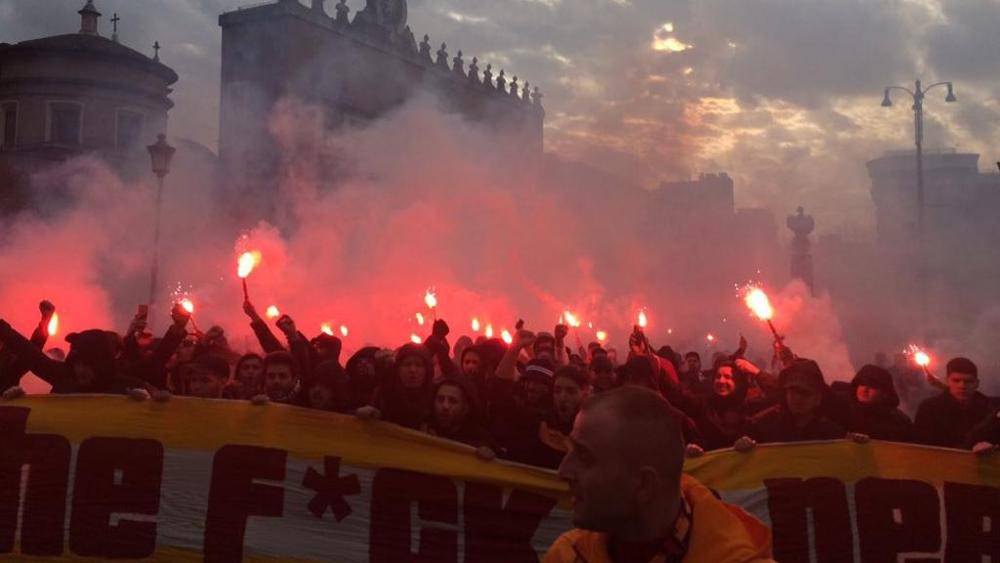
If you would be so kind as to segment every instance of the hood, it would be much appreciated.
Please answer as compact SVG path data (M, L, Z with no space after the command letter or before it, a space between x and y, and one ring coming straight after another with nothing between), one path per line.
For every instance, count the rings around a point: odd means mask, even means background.
M899 397L895 389L891 374L883 368L870 364L862 367L851 382L852 398L856 396L856 390L859 385L864 385L875 388L881 391L885 399L884 405L890 408L897 408L900 402Z

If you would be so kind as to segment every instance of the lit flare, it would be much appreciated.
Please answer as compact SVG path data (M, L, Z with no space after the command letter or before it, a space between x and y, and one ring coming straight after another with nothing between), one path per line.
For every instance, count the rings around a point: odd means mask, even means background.
M280 316L280 312L276 305L270 305L266 310L266 315L268 319L275 319Z
M596 333L596 337L598 341L602 343L606 341L608 337L607 332L602 330L598 330Z
M912 358L915 363L922 368L927 368L931 362L931 357L925 351L915 344L910 344L907 348L907 352Z
M415 334L411 334L410 339L410 341L414 344L422 344L422 338Z
M261 253L255 250L245 252L238 257L238 277L243 279L247 278L250 274L261 261L262 257Z
M60 322L58 313L53 313L49 321L47 326L47 330L49 337L55 336L58 332Z
M487 324L484 333L487 338L493 338L494 334L494 330L491 324Z
M341 325L340 327L340 331L343 337L347 337L349 335L349 331L347 326L345 325Z
M638 326L641 328L646 328L648 324L648 319L647 315L645 311L639 311L637 321Z
M433 309L437 307L438 303L436 295L434 291L430 289L428 289L425 294L424 299L425 304L429 309Z
M578 316L568 310L563 313L563 319L566 325L576 328L581 326L581 322Z
M773 319L774 314L774 310L770 302L768 297L764 291L758 287L749 288L744 298L745 303L760 320L769 321Z
M185 311L189 314L193 314L195 309L193 302L189 298L185 297L179 301L179 303Z
M423 326L425 323L425 319L422 313L418 312L417 312L415 316L417 321L420 326Z
M332 336L334 335L332 327L329 323L323 323L320 329L322 333L327 335Z
M506 329L504 329L501 334L501 336L504 342L509 345L513 343L513 337L511 333Z
M471 322L471 327L474 332L479 332L481 327L481 326L480 322L478 318L473 318Z

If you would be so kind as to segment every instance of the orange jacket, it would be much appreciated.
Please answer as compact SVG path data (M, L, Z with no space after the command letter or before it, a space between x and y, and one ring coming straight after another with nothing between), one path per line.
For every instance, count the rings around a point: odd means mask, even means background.
M683 474L681 484L682 495L692 508L692 525L688 552L683 561L687 563L761 563L772 562L770 529L740 508L721 502L704 486L688 475ZM584 530L574 529L563 535L551 546L542 563L613 563L607 548L608 538L606 534ZM661 563L665 557L657 556L649 563Z

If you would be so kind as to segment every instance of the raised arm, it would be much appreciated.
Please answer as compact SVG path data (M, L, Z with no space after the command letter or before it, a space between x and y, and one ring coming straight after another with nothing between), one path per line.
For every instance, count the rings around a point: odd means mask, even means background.
M17 359L17 363L52 385L55 386L67 383L68 373L64 364L48 357L37 347L21 334L10 326L6 321L0 319L0 340L3 344L5 349L10 351Z
M516 381L518 378L516 367L518 359L522 350L531 346L535 339L534 333L527 330L518 330L511 345L507 349L498 366L496 372L496 376L501 379L512 381Z
M265 353L269 353L275 351L282 351L286 349L275 336L270 329L266 322L260 317L252 303L246 300L243 305L243 309L251 321L250 325L260 344Z

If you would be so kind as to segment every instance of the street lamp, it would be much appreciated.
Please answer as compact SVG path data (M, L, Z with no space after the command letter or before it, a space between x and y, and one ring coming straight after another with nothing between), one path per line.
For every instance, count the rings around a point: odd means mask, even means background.
M917 211L917 231L919 256L919 264L918 281L920 285L921 297L921 329L925 330L926 324L927 291L926 286L926 254L924 246L925 231L924 226L925 207L924 202L923 157L922 151L923 131L923 100L928 91L938 86L946 86L948 91L944 101L949 103L957 101L951 82L939 82L922 89L921 80L916 80L914 90L899 86L890 86L885 88L884 95L881 105L886 108L893 106L890 96L890 90L901 90L910 95L913 101L915 146L916 147Z
M155 204L153 255L150 278L149 308L152 312L157 287L161 208L164 178L169 172L170 164L176 149L168 144L163 133L158 135L157 142L146 147L150 155L152 172L157 176L157 186Z

